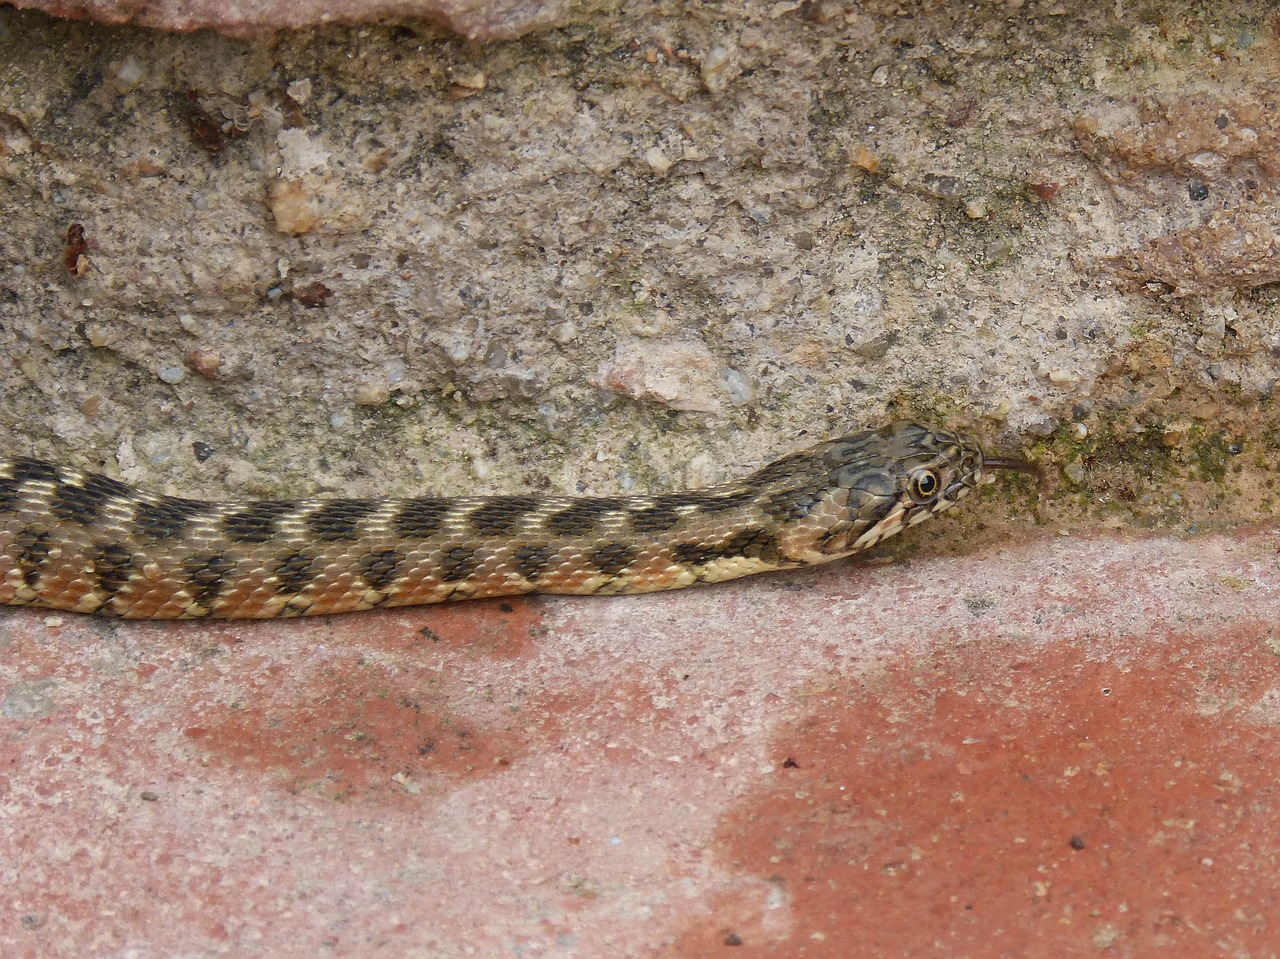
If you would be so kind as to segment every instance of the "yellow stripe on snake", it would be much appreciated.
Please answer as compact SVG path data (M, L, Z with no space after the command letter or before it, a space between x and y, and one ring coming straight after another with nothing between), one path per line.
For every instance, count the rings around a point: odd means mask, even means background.
M976 443L954 433L901 423L834 439L770 463L742 480L700 490L627 497L574 497L555 495L433 497L216 503L149 494L112 479L27 458L0 459L0 603L140 619L288 617L529 593L602 594L643 593L822 563L861 551L949 507L981 483L992 469L1028 469L1021 461L985 458Z

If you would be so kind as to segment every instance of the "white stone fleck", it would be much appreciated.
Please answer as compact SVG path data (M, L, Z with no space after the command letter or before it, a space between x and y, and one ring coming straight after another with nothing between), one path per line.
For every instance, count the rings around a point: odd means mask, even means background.
M731 49L723 44L715 44L706 54L703 58L700 65L700 73L703 84L710 93L722 93L727 89L732 58Z
M673 166L673 161L667 157L663 151L657 147L653 147L646 151L644 155L644 159L648 166L655 172L661 174L665 174Z
M308 78L301 78L290 83L286 89L290 98L300 105L307 103L311 97L312 91L312 81Z
M735 406L740 406L753 401L755 394L755 387L750 377L735 369L727 368L722 376L722 382L728 395L730 403Z
M281 175L286 178L294 178L318 171L326 170L330 164L332 154L310 136L304 129L296 128L280 129L276 136L276 142L281 154Z
M141 59L132 53L125 56L115 70L115 77L118 84L123 90L129 90L136 86L145 74L146 69Z

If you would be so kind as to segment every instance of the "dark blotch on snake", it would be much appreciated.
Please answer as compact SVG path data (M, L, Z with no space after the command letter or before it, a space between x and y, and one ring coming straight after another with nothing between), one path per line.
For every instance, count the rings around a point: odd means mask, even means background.
M0 478L0 512L10 512L16 509L19 499L20 483L14 479Z
M285 501L262 501L253 503L225 516L222 522L223 530L229 539L236 542L260 544L268 542L278 533L281 518L297 509L296 503Z
M167 497L156 503L144 502L136 506L133 519L134 528L144 537L157 541L171 540L180 537L185 530L190 520L207 511L208 507L204 504L197 501L173 497Z
M518 530L524 518L539 507L538 501L534 497L520 496L491 497L473 509L467 518L468 525L477 535L501 537L514 535Z
M594 531L606 515L621 508L619 500L603 498L581 500L549 516L546 521L546 528L552 535L569 537L586 535Z
M547 545L537 544L525 544L519 546L513 551L512 559L516 569L523 577L532 582L536 582L546 569L557 552Z
M680 522L680 515L670 506L655 506L636 509L629 513L629 524L632 531L641 535L661 534L669 531Z
M236 565L232 560L220 553L201 553L190 556L183 560L182 566L187 578L187 589L191 594L195 602L206 609L211 609L218 597L227 584L227 578Z
M403 537L413 539L426 539L439 532L452 508L448 501L434 498L423 497L405 501L393 519L392 525L396 533Z
M293 552L284 557L276 566L272 572L278 580L277 590L281 593L292 595L300 594L312 581L315 558L305 553Z
M103 500L88 492L85 488L61 482L56 487L49 506L50 512L60 520L71 522L84 526L90 525L97 519Z
M56 483L61 480L60 471L53 465L37 460L26 458L14 458L13 463L13 479L19 483L35 482Z
M355 567L360 576L369 587L379 592L387 593L396 580L398 567L404 557L398 550L393 549L377 550L365 554L357 559Z
M758 559L772 564L783 560L777 539L771 532L759 527L751 527L742 530L721 544L687 543L677 544L673 550L674 557L680 562L695 566L700 566L719 560L743 558Z
M131 551L123 546L111 543L101 543L96 545L91 555L92 574L98 587L110 597L117 595L134 575Z
M85 477L84 486L63 482L57 485L50 503L50 512L59 519L85 526L91 525L98 519L104 505L111 499L132 496L135 492L124 484L100 475L92 474Z
M655 507L660 508L678 505L695 506L704 513L713 514L747 508L754 502L758 494L755 490L745 487L726 494L717 494L701 492L695 492L682 495L666 495L655 498Z
M605 544L589 553L586 558L589 563L607 575L617 575L631 565L639 555L639 549L626 543L615 542Z
M761 504L762 511L767 515L781 522L800 520L807 516L820 501L826 490L824 486L816 488L787 490L766 497Z
M465 547L457 546L445 550L440 561L441 581L445 583L460 582L468 578L476 572L482 564L483 556L479 551Z
M305 525L321 541L331 543L355 541L360 535L360 526L363 520L378 509L378 503L368 500L340 499L326 502L315 509L305 517Z
M25 584L32 588L36 587L40 574L40 567L47 560L50 550L50 532L23 529L14 536L12 546L16 549L15 564L22 573Z
M109 498L132 498L138 492L123 482L98 474L89 474L85 482L85 488L104 499Z

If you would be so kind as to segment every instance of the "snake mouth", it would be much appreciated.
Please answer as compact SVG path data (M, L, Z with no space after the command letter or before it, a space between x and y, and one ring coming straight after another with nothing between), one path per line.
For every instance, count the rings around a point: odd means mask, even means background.
M1010 457L985 457L981 468L985 471L1008 471L1017 472L1032 476L1039 480L1043 480L1043 474L1038 466L1026 460Z

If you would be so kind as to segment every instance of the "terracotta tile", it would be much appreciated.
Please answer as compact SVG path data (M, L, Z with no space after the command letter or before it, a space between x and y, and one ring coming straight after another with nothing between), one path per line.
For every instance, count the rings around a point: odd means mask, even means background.
M308 621L238 624L120 624L16 609L0 616L0 834L6 907L0 949L4 956L244 955L302 956L1011 955L1271 954L1276 890L1280 610L1274 533L1189 539L1051 539L886 567L851 564L696 591L623 599L525 599Z

